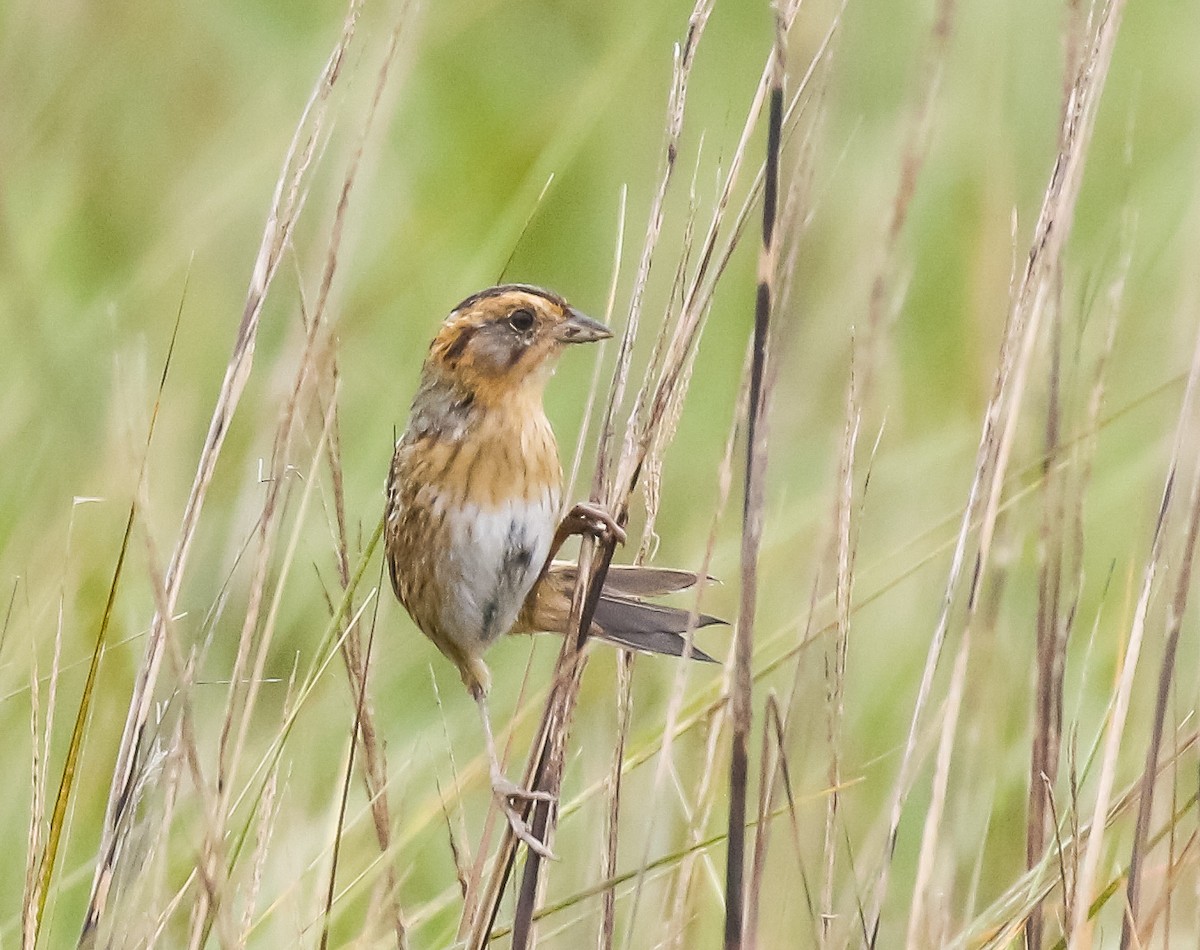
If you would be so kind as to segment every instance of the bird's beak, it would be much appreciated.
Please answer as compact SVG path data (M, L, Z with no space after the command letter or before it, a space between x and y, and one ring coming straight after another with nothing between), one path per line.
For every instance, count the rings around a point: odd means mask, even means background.
M610 338L613 334L607 326L595 320L572 308L567 308L567 319L557 326L557 338L564 343L583 343L599 341Z

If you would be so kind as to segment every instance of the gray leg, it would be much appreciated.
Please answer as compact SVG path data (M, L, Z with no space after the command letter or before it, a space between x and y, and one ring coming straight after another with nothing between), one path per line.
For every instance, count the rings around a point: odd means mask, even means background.
M536 838L513 803L517 801L537 801L554 802L555 796L550 793L525 789L506 778L501 768L490 723L486 692L481 688L473 688L472 692L479 710L484 730L493 794L499 803L515 835L532 850L544 858L554 861L555 857L543 842Z

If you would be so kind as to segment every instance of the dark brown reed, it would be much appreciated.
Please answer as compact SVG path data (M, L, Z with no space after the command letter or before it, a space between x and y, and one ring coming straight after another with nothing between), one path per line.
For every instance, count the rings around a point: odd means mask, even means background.
M769 108L767 124L766 168L764 177L762 241L759 264L746 425L746 463L744 487L740 606L734 641L733 675L730 690L731 723L730 794L726 880L725 948L742 948L745 936L744 887L746 807L749 772L749 740L752 712L752 665L754 645L754 627L758 593L758 558L762 534L768 437L765 424L768 342L777 256L776 227L783 114L783 84L785 68L785 27L782 15L777 10L775 42L769 72Z

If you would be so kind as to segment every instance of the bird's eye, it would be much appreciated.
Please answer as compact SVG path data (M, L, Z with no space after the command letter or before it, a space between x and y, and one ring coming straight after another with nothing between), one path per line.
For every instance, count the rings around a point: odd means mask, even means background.
M533 327L535 322L535 318L533 313L529 309L521 308L513 312L509 317L508 322L512 329L522 334L529 332Z

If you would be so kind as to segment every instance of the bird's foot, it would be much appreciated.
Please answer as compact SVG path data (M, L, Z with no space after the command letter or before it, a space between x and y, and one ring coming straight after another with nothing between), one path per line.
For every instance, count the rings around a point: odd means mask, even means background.
M536 837L514 802L544 802L551 803L556 800L556 796L549 792L526 789L514 783L501 774L493 774L492 779L493 793L501 807L515 836L522 841L533 851L546 860L556 860L555 855L543 842Z
M582 502L577 504L568 512L563 521L562 531L566 534L588 534L602 542L613 541L624 544L627 536L624 530L607 510L598 504L587 502Z

